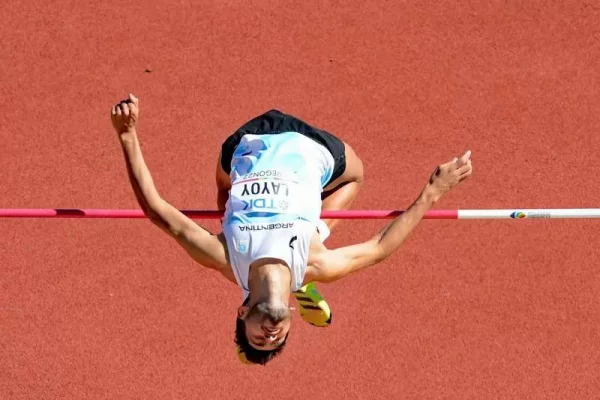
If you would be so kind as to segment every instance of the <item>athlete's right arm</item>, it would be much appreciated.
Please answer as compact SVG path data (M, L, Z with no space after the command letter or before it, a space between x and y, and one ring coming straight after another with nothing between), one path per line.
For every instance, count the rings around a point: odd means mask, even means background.
M194 260L206 267L222 271L227 264L227 259L223 240L204 229L162 198L155 187L152 177L146 164L140 147L135 125L138 117L139 107L139 101L131 94L129 99L121 102L114 106L111 113L111 118L113 125L119 136L126 162L129 179L138 202L144 213L152 223L160 228L176 240Z

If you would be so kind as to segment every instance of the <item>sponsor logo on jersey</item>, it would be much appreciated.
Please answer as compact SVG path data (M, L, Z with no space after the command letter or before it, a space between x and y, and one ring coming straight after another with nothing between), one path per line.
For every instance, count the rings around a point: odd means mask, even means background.
M286 210L289 206L289 202L284 200L279 200L271 198L255 198L257 199L243 200L242 202L244 206L243 210Z

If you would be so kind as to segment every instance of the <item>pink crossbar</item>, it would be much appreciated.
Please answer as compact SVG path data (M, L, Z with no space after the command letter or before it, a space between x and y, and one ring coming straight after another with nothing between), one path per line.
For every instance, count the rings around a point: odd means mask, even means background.
M143 211L131 209L72 209L47 208L43 209L0 209L0 218L94 218L117 219L126 219L145 218ZM342 211L323 211L320 218L327 219L393 219L405 211L402 210L346 210ZM223 216L223 212L215 210L179 210L184 214L193 219L218 219ZM458 210L431 210L425 214L425 219L458 219Z

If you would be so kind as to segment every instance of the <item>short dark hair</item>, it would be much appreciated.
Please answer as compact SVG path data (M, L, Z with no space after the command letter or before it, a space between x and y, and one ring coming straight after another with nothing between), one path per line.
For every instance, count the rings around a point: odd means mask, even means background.
M234 341L237 346L237 350L241 360L253 364L265 365L275 357L281 353L287 341L290 332L288 332L280 345L275 350L260 350L253 347L249 342L246 335L245 322L241 318L237 317L236 322L235 337ZM249 299L246 299L242 305L247 305Z

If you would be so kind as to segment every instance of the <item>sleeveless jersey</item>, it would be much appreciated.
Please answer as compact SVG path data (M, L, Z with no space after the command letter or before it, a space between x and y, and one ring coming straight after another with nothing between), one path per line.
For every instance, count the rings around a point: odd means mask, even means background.
M320 220L322 200L320 194L333 173L334 159L325 147L298 133L289 132L276 134L244 135L232 156L230 178L232 184L224 215L223 229L227 242L230 262L238 284L242 288L244 300L248 295L249 264L261 258L274 258L283 260L290 269L292 277L291 291L298 290L302 285L307 264L310 241Z

